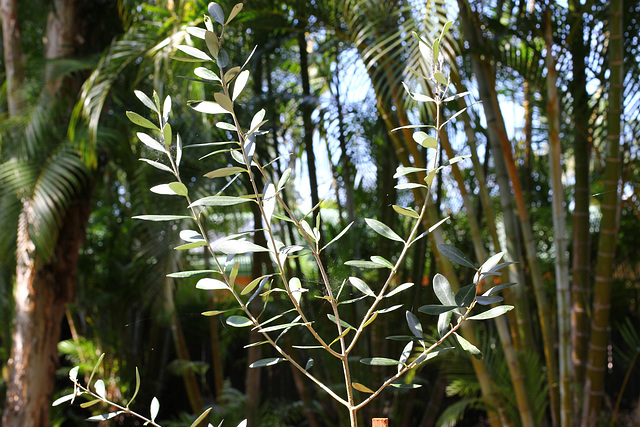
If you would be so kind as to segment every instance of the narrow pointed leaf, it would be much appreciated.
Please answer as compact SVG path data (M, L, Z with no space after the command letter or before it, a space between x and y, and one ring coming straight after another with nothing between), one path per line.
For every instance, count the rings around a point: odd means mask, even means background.
M340 323L344 328L350 329L354 329L355 331L355 328L343 320L341 318ZM333 322L337 324L337 322L335 316L331 314L327 314L327 317Z
M208 196L195 201L188 207L201 206L229 206L236 205L253 201L252 199L239 197L229 196Z
M235 5L234 6L229 14L229 15L225 23L225 25L228 25L242 9L243 7L243 3L239 3Z
M125 411L115 411L117 412L113 412L106 414L98 415L87 418L85 421L95 422L99 422L108 420L113 418L123 413Z
M407 282L395 288L391 291L384 296L386 297L391 297L401 292L414 286L414 282Z
M438 319L437 328L439 336L442 337L449 331L450 327L450 323L453 312L449 311L450 312L443 313L438 316Z
M140 161L143 161L156 168L160 170L168 172L173 174L173 173L172 169L165 165L161 163L152 160L146 159L141 158Z
M202 79L221 82L221 80L219 76L213 71L207 68L203 67L198 67L194 70L194 74ZM204 101L202 102L206 102L208 101Z
M366 218L365 221L367 225L379 234L386 238L404 243L404 240L399 236L390 228L386 225L381 222L374 219Z
M192 108L196 111L207 114L225 114L230 112L221 107L218 103L209 101L201 101L194 103L190 104L191 108ZM235 126L234 129L235 131Z
M199 424L206 418L210 411L211 411L212 407L209 407L192 423L190 427L195 427Z
M444 305L449 306L456 306L455 297L453 291L449 282L444 276L438 273L434 277L433 282L433 286L434 292L439 301Z
M390 269L394 269L394 264L393 264L389 261L383 257L379 256L371 256L371 261L381 265Z
M138 90L134 90L134 93L139 100L147 107L153 111L157 113L159 111L158 110L153 101L143 92Z
M296 303L300 304L301 299L302 295L302 285L300 279L296 277L292 277L289 281L289 288Z
M471 316L466 319L470 320L485 320L497 317L513 309L515 307L514 306L506 305L495 307L477 315Z
M384 266L377 263L371 261L361 260L352 260L345 262L345 266L346 265L358 268L372 269L385 268Z
M373 390L372 390L360 383L354 382L352 382L352 386L354 390L359 391L365 393L372 394L374 393Z
M484 357L483 356L480 350L464 338L455 332L454 333L456 338L458 342L461 346L463 350L467 352L473 356L477 359L481 359Z
M213 20L222 25L226 22L225 21L224 13L220 5L214 2L210 2L208 5L208 10L209 14Z
M418 338L422 339L424 336L423 330L421 325L418 319L414 314L409 311L406 311L406 318L409 328L414 335Z
M500 296L476 296L476 302L481 305L488 305L501 302L505 299L504 298Z
M235 315L227 318L226 321L227 324L234 327L239 327L237 328L252 326L253 324L250 319L244 316Z
M130 111L127 111L126 114L130 121L135 124L140 126L158 131L160 130L156 125L147 119L134 112Z
M168 153L164 146L147 134L141 132L137 132L136 134L140 140L142 142L148 147L154 150L159 151L166 154Z
M72 393L61 397L55 400L52 404L52 406L57 406L63 403L73 400L75 396L76 395Z
M207 245L207 241L195 241L197 242L192 242L181 245L178 246L173 249L175 250L187 250L196 248L201 247Z
M212 31L205 31L205 43L210 53L213 58L217 58L219 51L219 40L216 34Z
M180 46L176 46L176 48L186 54L195 58L199 60L211 61L212 59L211 57L204 52L194 47L186 45L178 45Z
M459 307L455 306L435 305L424 305L419 308L418 311L425 314L434 315L439 315L453 310Z
M496 267L504 255L504 252L500 252L490 257L487 261L486 260L478 270L474 276L473 283L477 283L484 278L484 275L488 272L492 272L494 267Z
M494 294L508 287L510 287L515 285L518 283L512 282L508 283L497 285L491 288L483 293L483 296L489 296Z
M400 304L399 305L395 305L387 308L378 310L378 313L381 314L388 313L396 310L402 307L404 305Z
M275 186L268 180L263 190L263 197L262 199L263 203L263 207L266 223L270 225L273 212L274 212L277 200L275 196L276 192Z
M245 70L241 72L240 73L236 79L233 90L232 100L235 101L236 99L240 94L243 90L246 85L247 82L250 74L249 70Z
M178 215L140 215L138 216L134 216L133 219L136 219L150 221L166 221L186 219L192 219L192 217L190 216Z
M413 218L419 218L419 214L414 209L410 208L401 207L396 205L392 205L393 209L399 214L405 216Z
M186 186L182 183L180 182L173 182L168 184L168 185L172 191L173 190L177 195L185 197L188 195L188 190Z
M399 362L400 361L388 358L379 357L376 357L372 358L364 358L360 360L360 363L367 365L378 366L396 366Z
M267 358L259 360L255 362L250 365L250 368L256 368L270 366L277 364L286 360L286 359L279 357L276 357L272 358Z
M220 273L216 270L194 270L190 271L184 271L171 273L167 274L167 277L174 278L187 278L200 276L205 274L214 273Z
M446 244L438 244L437 247L440 252L446 257L452 261L460 265L465 266L476 269L476 267L467 256L458 249L453 246Z
M368 296L375 297L375 294L364 281L356 277L349 277L349 282L361 292L364 294Z
M203 278L198 281L196 285L196 289L209 290L228 290L229 288L227 284L221 280L209 278Z
M225 254L242 254L252 252L268 252L269 249L258 245L250 241L246 240L227 240L220 243L215 246L216 251L221 252Z
M398 361L397 367L398 371L399 372L400 372L406 363L409 357L410 356L414 346L414 342L410 340L405 346Z
M463 287L459 289L455 296L455 302L458 307L469 307L473 301L476 295L476 285L472 284Z
M150 413L151 421L154 422L158 414L160 405L158 400L155 396L153 398L150 405Z

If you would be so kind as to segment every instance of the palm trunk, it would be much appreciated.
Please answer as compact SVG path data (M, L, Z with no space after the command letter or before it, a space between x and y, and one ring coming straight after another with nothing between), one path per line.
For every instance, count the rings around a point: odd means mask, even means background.
M23 111L25 102L24 87L25 82L24 63L21 42L21 34L18 19L18 13L16 0L2 0L0 4L0 11L2 22L4 57L6 75L7 93L7 102L10 117L19 116Z
M545 30L547 81L547 102L546 106L548 121L550 174L551 178L555 257L556 294L557 300L558 350L560 385L560 422L562 426L569 426L573 425L572 416L573 401L572 380L570 314L571 304L569 282L568 261L566 257L567 245L566 226L564 200L564 190L562 182L562 168L561 164L562 152L560 137L560 104L557 84L558 74L556 68L556 60L553 54L553 30L551 20L551 10L547 9L545 13Z
M595 281L591 328L584 394L582 425L588 426L596 425L604 392L604 382L610 308L611 289L617 233L617 210L619 202L620 148L624 66L623 25L623 0L613 0L610 5L611 20L609 29L610 33L609 58L610 71L609 102L607 114L607 138L608 144L603 184L602 214L597 261L595 271Z
M546 361L551 412L553 425L558 425L559 411L558 377L555 350L555 335L551 324L552 317L550 307L546 296L531 226L519 178L513 158L511 143L508 139L503 118L500 111L494 81L495 75L491 64L481 60L478 54L472 54L471 58L485 112L489 131L489 139L495 162L498 181L501 191L501 198L514 198L518 209L519 219L536 299ZM459 0L464 32L466 37L471 43L470 49L472 53L481 51L477 44L483 40L476 27L471 20L471 10L467 1ZM513 196L511 196L511 186L513 186ZM506 220L508 211L504 211Z
M58 345L61 325L67 303L71 302L75 297L77 265L79 250L84 242L86 225L90 212L89 201L85 199L70 206L64 220L51 260L43 260L36 253L28 232L29 226L33 220L30 202L26 202L20 217L18 232L16 284L15 328L13 335L13 344L8 366L7 395L2 420L3 426L44 427L49 426L49 411L58 361Z
M575 384L582 384L584 380L585 366L587 351L589 320L587 313L591 278L590 271L590 226L589 222L590 188L589 166L590 160L590 139L589 121L590 111L588 103L589 97L586 88L586 75L584 59L587 53L587 49L584 43L584 21L582 17L582 7L579 1L573 0L569 2L574 27L577 37L569 44L573 61L571 92L573 100L573 118L572 123L575 129L574 140L575 186L573 220L573 257L572 270L573 278L571 292L572 301L571 316L573 377ZM574 406L579 410L579 401Z

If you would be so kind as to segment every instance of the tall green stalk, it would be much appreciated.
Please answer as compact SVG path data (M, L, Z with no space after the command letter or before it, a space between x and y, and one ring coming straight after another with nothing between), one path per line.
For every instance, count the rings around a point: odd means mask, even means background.
M607 147L601 207L602 215L595 273L595 281L590 339L584 388L584 398L582 418L582 426L593 426L598 422L604 392L604 380L606 369L607 344L610 310L611 288L618 227L617 220L617 213L620 197L619 193L621 122L623 110L623 81L624 71L623 0L615 0L610 3L609 43L609 58L610 78L607 115Z

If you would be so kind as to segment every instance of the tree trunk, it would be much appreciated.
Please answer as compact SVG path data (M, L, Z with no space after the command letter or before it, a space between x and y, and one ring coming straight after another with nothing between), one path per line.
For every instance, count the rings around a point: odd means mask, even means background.
M553 426L558 425L559 407L558 379L556 358L554 346L556 341L554 331L551 324L551 310L546 296L539 263L535 247L532 230L518 175L513 157L511 144L507 136L504 120L500 112L495 85L495 72L491 64L481 59L479 55L481 51L482 36L472 19L469 3L464 0L459 0L462 20L466 38L471 41L470 50L476 53L471 55L473 67L477 77L479 90L487 120L489 139L497 171L497 176L501 192L501 199L511 198L516 202L520 223L520 229L522 233L538 309L538 314L543 340L543 345L546 364ZM506 220L510 215L508 210L502 210ZM513 236L512 232L508 231L508 236Z
M30 235L33 224L40 220L35 215L31 199L25 199L18 223L15 301L15 320L11 356L9 360L6 401L2 421L3 426L49 426L49 410L58 360L57 344L59 340L61 323L67 303L75 298L78 252L84 241L87 221L90 214L89 198L90 190L88 185L68 207L60 225L59 234L50 257L43 259L36 251L36 247ZM49 14L46 33L47 38L46 59L54 59L69 56L75 49L73 34L76 5L75 0L55 0L54 11ZM52 66L48 65L45 71L45 84L53 84L55 75ZM11 50L14 55L19 32L14 30ZM4 21L5 11L9 12L11 3L2 1ZM8 23L2 27L4 32L11 28ZM17 19L14 7L12 19ZM5 43L12 41L5 39Z
M25 75L24 72L24 61L21 43L21 37L16 0L2 0L0 4L0 10L2 22L3 39L4 57L7 87L7 100L10 118L20 115L24 108L25 99L24 94Z
M582 418L582 425L587 426L597 425L604 392L604 380L606 365L608 330L610 309L611 289L617 233L617 210L619 202L620 150L624 66L623 59L624 52L623 39L623 0L613 0L610 5L611 20L609 26L610 36L609 55L610 77L607 118L607 135L608 145L604 175L601 207L602 211L597 261L595 271L595 281L591 328L584 393L584 402Z
M566 225L564 199L564 190L562 182L562 150L560 138L560 103L557 85L558 73L556 69L556 59L553 53L554 44L551 15L552 11L548 7L545 13L545 32L547 80L547 101L546 108L548 120L550 179L551 183L555 257L555 269L557 308L559 376L560 382L560 426L569 426L573 424L572 418L573 406L571 347L570 315L571 305L569 281L568 261L566 256L567 246Z
M61 325L67 303L75 299L76 275L79 249L84 242L86 224L91 211L87 198L71 205L64 220L53 256L49 261L42 260L35 252L35 247L28 234L29 224L33 221L30 203L26 203L21 214L18 232L16 285L16 316L12 350L8 365L7 397L2 422L3 426L40 427L49 425L49 411L58 361L58 344Z
M569 5L576 36L568 45L571 52L573 66L572 71L573 77L570 87L573 103L574 148L575 170L573 225L573 254L572 271L573 279L571 288L572 300L571 317L573 378L574 384L582 384L584 380L585 364L587 349L589 321L587 310L591 280L590 269L590 225L589 221L590 187L589 169L590 165L590 133L589 124L590 110L588 102L589 97L586 88L586 80L585 59L588 53L584 40L584 23L581 3L577 0L571 0ZM574 409L579 409L580 403L575 399Z

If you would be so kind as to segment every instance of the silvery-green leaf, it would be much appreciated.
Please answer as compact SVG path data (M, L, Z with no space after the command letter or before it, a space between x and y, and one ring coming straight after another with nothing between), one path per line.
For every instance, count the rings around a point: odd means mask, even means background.
M287 168L282 174L282 175L278 182L277 187L277 192L280 192L288 182L292 172L291 168Z
M375 297L375 294L364 281L356 277L349 277L349 282L361 292L364 294L368 296Z
M407 208L395 205L392 205L393 209L399 214L405 216L413 218L419 218L419 214L415 210L411 208Z
M314 365L314 360L311 358L309 358L305 366L304 370L307 371ZM321 346L320 348L322 348Z
M179 133L177 134L176 151L176 167L179 168L181 162L182 154L182 150L183 146L181 137Z
M167 122L172 106L171 98L168 94L164 100L163 107L163 118L165 123Z
M390 228L386 225L381 222L374 219L366 218L365 221L369 227L382 236L395 241L404 242L404 240L399 236Z
M206 274L215 273L219 273L219 271L215 270L192 270L190 271L183 271L171 273L167 274L167 277L174 278L187 278L200 276Z
M398 365L399 361L393 359L380 357L375 357L373 358L364 358L360 360L360 363L367 365L378 366L393 366Z
M387 308L378 310L378 313L381 314L388 313L396 310L402 307L402 304L398 304L400 305L395 305Z
M474 276L473 283L477 284L481 280L482 280L485 273L492 271L494 267L498 264L504 255L504 252L500 252L490 257L487 261L486 260L478 270Z
M292 277L289 281L289 288L291 292L293 297L297 303L299 305L301 301L302 291L303 290L302 285L300 279L296 277Z
M410 341L404 347L398 362L397 368L398 372L400 372L406 363L409 357L410 356L414 346L414 342Z
M225 25L228 25L242 9L243 7L243 3L237 3L232 9L225 23Z
M166 221L186 219L192 219L192 217L190 216L178 215L137 215L139 216L134 216L133 219L145 220L150 221Z
M234 132L238 130L237 129L235 125L229 123L223 122L217 122L215 126L221 129L230 131Z
M396 172L393 176L393 178L397 178L406 175L410 173L420 172L424 172L428 169L423 168L411 167L406 167L400 166L396 169Z
M137 135L141 142L142 142L148 147L154 150L159 151L163 153L168 154L168 153L164 146L160 143L147 134L140 132L139 132L135 135Z
M207 416L211 410L212 408L213 407L209 407L201 413L199 417L192 423L190 427L195 427L199 425Z
M227 284L221 280L209 278L204 278L197 281L196 288L204 290L228 290L229 288Z
M158 414L160 405L158 400L155 396L153 398L150 405L150 411L151 421L154 422Z
M219 82L221 81L219 76L213 71L207 68L203 67L198 67L194 70L194 74L199 77L205 80L217 81ZM205 102L207 101L202 101Z
M307 220L302 220L301 219L300 224L305 233L315 242L315 235L309 224L305 221Z
M483 296L489 296L500 291L501 290L515 285L518 283L512 282L508 283L506 283L495 286L491 288L483 293Z
M348 329L354 329L355 331L355 328L348 323L341 319L340 321L340 325L345 328ZM331 321L337 325L337 322L335 316L331 314L327 314L327 316Z
M421 325L418 319L414 314L409 311L406 311L406 318L409 328L414 335L418 338L422 339L424 336L423 330Z
M458 342L461 346L463 350L464 350L473 356L477 359L481 359L484 357L483 356L480 350L464 338L455 332L454 333L456 338Z
M272 215L275 209L276 204L277 200L275 196L276 192L275 186L269 181L266 182L263 192L263 207L266 223L266 224L270 224Z
M218 103L209 101L198 101L200 102L191 103L190 105L192 109L199 112L207 114L225 114L230 112L221 107ZM235 126L234 129L235 131Z
M106 390L105 385L102 379L98 379L95 383L94 387L97 394L103 399L105 399L106 395Z
M391 297L407 289L411 288L415 284L412 282L408 282L398 286L385 295L385 297Z
M385 268L385 267L377 263L371 261L363 260L352 260L345 262L345 266L346 265L358 268L376 269L381 268Z
M153 123L147 119L134 112L131 111L127 111L126 114L130 121L135 124L140 126L158 131L159 131L159 128Z
M252 199L239 197L229 196L209 196L199 199L192 203L189 207L200 206L228 206L240 204L249 202L253 201Z
M472 284L463 287L459 289L455 296L455 302L458 307L469 307L473 301L476 295L476 289L477 291L476 285Z
M187 33L197 38L204 40L205 36L205 32L208 30L198 27L187 27L186 30Z
M423 185L415 183L403 183L395 186L396 189L401 189L399 190L405 189L424 188L428 188L424 185Z
M214 2L210 2L208 5L208 11L210 16L218 23L222 25L225 23L225 19L223 10L222 10L221 6Z
M157 113L159 111L158 110L153 101L143 92L138 90L134 90L134 93L139 100L147 107L153 111Z
M262 328L259 329L258 332L263 333L271 332L280 330L287 329L298 326L303 326L307 325L306 323L292 322L293 323L289 323L278 325Z
M449 331L451 318L453 314L453 312L449 311L450 312L443 313L438 316L438 321L437 326L438 332L440 337L442 337Z
M72 393L61 397L55 400L52 404L52 406L57 406L68 401L70 401L74 399L75 398L75 394Z
M188 55L198 59L201 60L211 61L212 59L211 57L204 52L198 49L191 46L185 45L180 45L175 47L178 49Z
M446 313L455 309L459 306L436 305L423 305L417 310L420 312L425 314L434 315L439 315L443 313Z
M227 67L229 63L230 59L228 54L225 49L220 49L217 59L218 66L222 69Z
M234 85L232 99L234 102L236 99L240 94L243 90L246 85L247 82L250 74L249 70L245 70L241 72L240 72L237 77Z
M434 292L436 296L441 303L446 306L456 306L455 297L453 291L450 284L446 278L438 272L434 277L433 282L433 286Z
M168 172L173 174L173 173L172 169L165 165L161 163L151 160L142 158L138 160L145 162L150 165L160 170Z
M259 360L249 365L250 368L256 368L270 366L274 365L281 362L285 361L286 359L279 357L276 357L272 358L267 358Z
M371 256L370 258L372 262L379 264L390 269L394 269L394 264L393 264L382 256Z
M437 247L440 252L446 257L452 261L460 265L466 266L475 269L476 267L470 259L458 249L453 246L446 244L438 244Z
M485 320L497 317L513 309L515 307L514 306L506 305L495 307L477 315L471 316L466 319L470 320Z
M251 132L255 132L261 123L262 123L266 113L264 109L260 109L253 117L250 126L250 130Z
M247 318L243 316L234 315L226 319L226 323L231 326L236 327L245 327L252 326L253 324L250 319Z
M238 173L247 172L246 168L238 167L222 167L224 168L217 169L208 173L204 174L204 177L211 178L215 178L233 175Z
M227 254L242 254L252 252L266 252L270 251L266 248L247 240L226 240L215 245L215 250L222 253Z
M218 56L219 50L219 40L216 34L212 31L205 31L205 43L212 57L215 58Z
M215 100L221 107L229 112L233 112L233 102L231 101L229 97L222 93L214 93L214 98Z
M175 247L174 250L187 250L196 248L201 247L207 245L207 242L203 240L203 241L192 242Z
M501 302L505 299L504 298L500 296L476 296L476 302L481 305L488 305Z
M95 422L99 422L108 420L113 418L124 412L125 411L115 411L117 412L112 412L110 413L93 416L86 419L85 421Z

